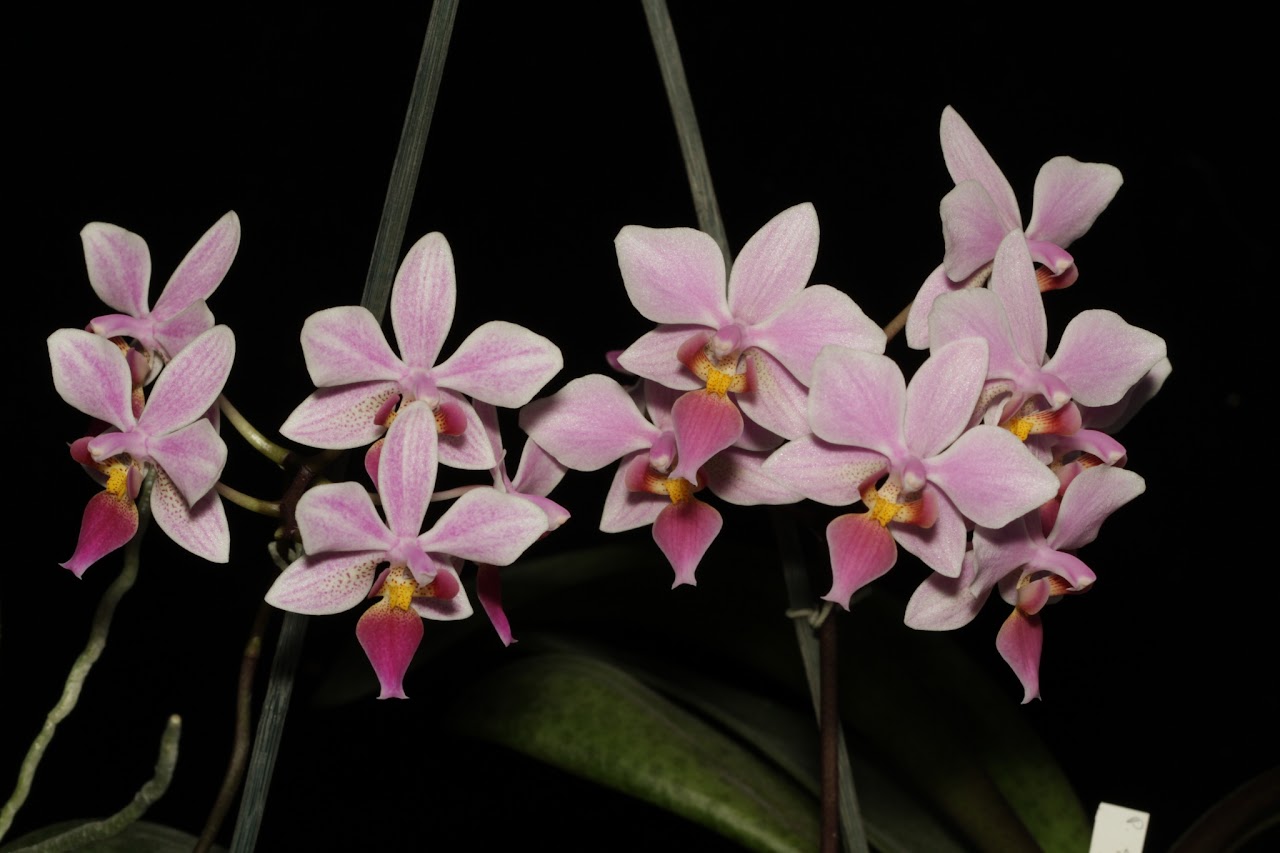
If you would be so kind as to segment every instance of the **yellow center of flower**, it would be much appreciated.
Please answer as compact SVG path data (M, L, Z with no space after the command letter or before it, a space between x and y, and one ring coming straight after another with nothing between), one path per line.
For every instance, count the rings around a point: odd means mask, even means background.
M1020 440L1025 442L1032 431L1034 424L1033 419L1026 417L1015 417L1004 425L1006 429L1016 436Z
M118 497L123 497L127 489L129 466L117 462L112 463L107 473L106 491Z
M714 368L707 368L706 391L723 396L727 394L734 382L736 375L725 373Z
M883 527L887 526L897 515L903 506L883 498L877 498L874 503L870 508L871 516Z
M683 479L667 479L665 483L667 493L672 503L677 504L690 500L694 491L692 485L687 481Z
M393 571L388 577L383 586L382 593L385 597L390 607L404 611L408 611L417 586L411 578L406 577L398 571Z

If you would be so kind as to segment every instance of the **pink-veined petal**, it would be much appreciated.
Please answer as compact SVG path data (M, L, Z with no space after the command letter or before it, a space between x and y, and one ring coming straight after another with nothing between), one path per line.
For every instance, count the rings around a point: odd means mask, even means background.
M492 488L481 488L464 493L429 530L417 538L423 551L443 553L478 563L505 566L516 560L527 548L547 531L547 516L538 506L521 498L504 494Z
M702 387L703 383L679 361L677 354L681 346L695 335L710 336L706 327L685 324L681 325L661 325L640 338L618 356L619 363L630 373L671 389L684 391Z
M435 418L425 405L409 405L401 411L389 429L378 462L378 490L389 529L401 536L416 536L420 533L436 480L437 450L437 428Z
M186 309L170 319L155 325L154 343L160 347L164 356L170 359L178 354L189 344L202 334L214 326L214 315L204 300L197 300ZM104 333L99 329L95 329L100 334Z
M59 329L48 337L48 346L55 388L64 401L85 414L106 422L123 431L131 429L136 423L132 408L132 380L128 363L117 345L107 339L83 330Z
M1128 422L1160 389L1171 373L1171 363L1167 357L1157 362L1146 375L1127 391L1117 403L1101 407L1089 407L1082 412L1084 426L1113 433L1122 429Z
M1001 242L995 260L989 289L1000 298L1014 347L1022 362L1031 365L1040 365L1044 360L1047 342L1047 321L1031 257L1023 234L1019 230L1011 233Z
M308 553L313 554L335 551L362 551L385 550L394 544L395 537L378 515L365 489L358 483L349 481L317 486L307 491L298 502L296 513L298 528Z
M649 448L660 432L637 408L630 394L615 381L602 375L594 374L575 379L551 397L531 403L520 412L520 425L536 443L563 464L575 470L594 471L634 451Z
M984 187L974 181L965 181L953 188L940 202L940 212L944 241L943 267L947 276L955 282L968 277L992 260L1001 241L1010 230L1018 228L1017 222L1011 226L1005 222Z
M860 500L860 492L863 485L884 471L889 463L885 456L871 451L859 450L825 442L815 436L806 436L790 442L773 453L763 466L763 472L808 498L832 506L847 506Z
M826 533L833 573L833 586L822 598L848 608L851 596L861 588L889 571L896 564L897 547L890 533L867 513L840 515L828 525Z
M121 227L107 223L94 222L85 226L80 233L83 246L90 285L101 300L115 310L134 317L145 317L148 313L148 294L151 271L151 261L147 244L142 237Z
M188 426L166 435L151 438L148 442L148 451L152 459L172 481L187 503L193 505L212 489L220 476L227 457L227 446L208 420L200 419Z
M653 524L653 538L676 572L673 588L685 584L696 585L695 572L703 556L720 531L723 522L719 512L709 505L697 499L693 498L677 503L670 503L659 512Z
M453 321L456 298L456 281L453 255L445 237L440 232L432 232L421 238L408 252L397 273L391 299L390 310L397 343L406 364L419 368L429 368L435 363Z
M173 358L152 387L138 425L153 436L176 430L202 417L216 401L229 375L235 354L235 338L228 326L219 325L203 333Z
M904 427L907 447L918 457L926 458L936 455L952 443L964 430L972 417L987 374L988 349L985 341L978 337L951 342L935 350L914 375L906 391Z
M502 606L501 593L501 581L498 568L493 566L479 565L476 582L477 594L485 612L503 644L507 646L516 641L512 633L509 621Z
M347 611L367 598L375 577L376 567L385 555L380 550L307 555L293 562L276 580L265 596L266 603L283 610L310 615L326 615Z
M728 291L729 311L738 322L755 324L771 316L805 287L814 268L819 244L819 225L814 205L806 202L792 207L776 215L750 238L736 258L729 276Z
M1040 463L1012 433L998 427L979 425L967 431L947 450L928 461L928 479L946 494L965 517L984 527L999 528L1055 497L1058 489L1058 480L1044 464Z
M349 449L367 445L383 435L385 427L375 422L375 417L389 398L400 393L399 385L393 381L375 381L318 390L305 399L289 416L280 428L281 434L292 440L312 447L328 449Z
M516 324L500 321L491 321L480 326L467 337L450 358L436 367L433 374L438 384L498 406L515 408L527 404L564 365L560 349L548 339Z
M956 184L969 180L977 181L986 190L1007 230L1021 226L1021 215L1011 186L988 152L967 124L952 107L947 106L943 112L940 124L940 136L944 160L950 175Z
M917 630L942 631L958 629L972 621L985 603L992 587L988 586L975 596L970 590L975 578L976 562L972 550L964 555L962 571L958 577L947 577L936 572L931 574L916 590L907 604L904 621L907 626Z
M906 339L909 347L916 349L929 349L929 331L928 318L934 302L939 296L957 289L962 286L947 277L944 266L940 264L923 282L911 305L905 328Z
M436 621L459 621L470 617L474 612L470 599L457 578L455 570L448 567L441 567L436 576L436 583L448 579L451 584L456 584L456 592L449 597L426 597L416 596L411 600L410 607L420 618Z
M408 698L403 689L403 679L424 633L422 620L416 612L390 606L384 598L365 611L357 624L356 635L378 678L381 690L378 699L395 698Z
M677 448L677 463L670 476L683 479L696 484L698 470L714 455L732 445L740 435L743 427L742 416L733 402L725 395L703 390L688 392L676 401L672 411L673 427Z
M456 469L488 471L499 465L490 442L477 412L471 404L462 394L442 388L440 392L441 404L453 407L456 413L460 413L465 426L459 434L440 434L438 438L439 463ZM409 405L421 405L416 402Z
M1112 165L1097 163L1083 163L1067 156L1057 156L1041 166L1035 182L1033 208L1027 233L1030 238L1066 247L1088 231L1097 217L1108 206L1123 182L1121 172Z
M1082 471L1068 486L1062 498L1056 522L1047 539L1049 545L1059 551L1073 550L1083 547L1095 539L1102 524L1113 512L1145 491L1145 480L1139 475L1126 469L1101 466Z
M177 544L188 551L212 562L226 564L229 560L230 532L223 504L218 494L211 490L193 504L189 504L164 472L158 472L151 493L150 509L157 525Z
M1082 312L1072 319L1064 331L1056 353L1044 366L1044 371L1060 378L1070 389L1073 399L1085 406L1103 406L1116 403L1158 363L1166 357L1166 344L1162 338L1146 330L1130 325L1114 312L1094 309Z
M935 300L929 322L931 349L938 349L950 342L967 338L978 337L988 341L988 379L1010 379L1023 376L1028 367L1018 354L1000 298L987 288L972 288L944 294ZM1028 366L1034 370L1039 367L1038 362Z
M935 491L933 497L936 502L936 515L931 526L925 528L909 524L893 524L890 528L891 534L900 546L918 558L935 572L947 577L955 577L960 574L965 553L967 533L964 521L959 512L945 495ZM930 491L932 485L925 488Z
M759 347L777 359L802 383L811 384L813 364L824 346L835 345L868 352L883 353L886 341L884 333L846 294L826 285L815 285L803 289L771 316L751 329L743 345Z
M1014 671L1024 688L1023 705L1040 696L1038 671L1043 645L1043 629L1039 616L1028 616L1016 607L1002 626L997 637L996 646L1002 657Z
M784 505L798 502L805 496L764 472L763 465L770 455L767 451L749 451L731 447L713 457L703 468L707 486L719 497L731 503L743 506L756 505Z
M624 226L614 240L620 269L626 291L636 309L645 317L658 323L698 324L718 328L731 322L726 296L725 259L715 241L705 233L687 228L656 229L634 225Z
M153 314L158 322L169 320L184 312L197 301L207 299L219 286L229 269L237 253L241 235L240 223L235 211L230 211L223 216L199 239L175 270L155 304Z
M637 451L621 461L613 479L604 503L599 529L606 533L617 533L652 524L660 512L671 503L666 496L643 492L633 492L627 486L629 469L634 465L648 465L648 453Z
M768 353L758 348L749 348L743 356L749 364L754 388L736 395L737 402L744 416L766 431L784 439L795 439L809 433L808 405L809 389L802 383L780 362ZM777 446L778 440L757 431L747 434L745 424L743 437L738 440L745 449L771 449Z
M73 555L60 565L80 578L88 567L107 554L125 545L136 532L138 524L138 513L135 503L126 495L116 495L103 490L91 497L86 506L83 514L77 542Z
M907 401L906 386L900 369L893 360L881 355L836 347L825 348L815 364L814 379L809 398L809 417L814 434L832 443L869 449L895 458L903 450L902 433Z
M567 471L566 466L557 461L554 457L532 439L527 439L524 445L516 472L510 483L514 491L523 495L545 497L560 483Z
M301 343L308 372L314 384L320 388L341 386L361 382L399 379L407 368L392 351L378 322L366 308L355 306L343 306L326 309L312 314L304 323L301 334Z

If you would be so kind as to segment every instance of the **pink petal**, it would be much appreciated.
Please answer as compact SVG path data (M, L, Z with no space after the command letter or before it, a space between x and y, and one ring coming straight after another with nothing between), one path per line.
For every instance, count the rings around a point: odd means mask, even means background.
M995 259L990 285L991 291L1000 297L1013 344L1021 361L1029 365L1040 365L1044 360L1047 338L1047 321L1031 257L1022 233L1016 230L1010 233L1001 243Z
M1117 403L1102 407L1090 407L1082 413L1085 426L1111 433L1119 431L1160 389L1171 373L1171 363L1167 357L1155 364L1142 379L1127 391Z
M677 464L670 476L696 483L698 479L698 469L717 453L732 445L742 432L742 416L733 402L727 396L703 390L686 392L673 406L673 427L677 448Z
M485 611L504 646L508 646L515 641L501 601L501 581L499 571L495 566L479 565L476 583L478 596Z
M423 405L410 405L401 411L388 431L378 463L378 490L389 529L401 536L416 536L420 533L436 480L437 450L437 431L435 419L430 409Z
M805 496L763 472L763 465L769 457L769 452L749 451L731 447L713 457L704 467L703 471L708 487L719 497L736 505L783 505L799 502Z
M436 367L433 374L438 384L498 406L515 408L527 404L564 365L560 350L548 339L516 324L500 321L491 321L479 327L466 338L450 358Z
M774 452L762 467L764 473L808 498L832 506L847 506L860 500L861 487L884 471L888 464L885 457L872 451L858 450L825 442L815 436L806 436L791 442Z
M906 445L917 457L926 458L936 455L952 443L970 423L987 375L988 348L985 341L979 338L969 338L949 343L935 350L914 375L906 391L905 418Z
M903 450L902 433L906 409L906 386L900 369L894 361L884 356L836 347L825 349L816 362L809 402L810 423L817 436L831 443L869 449L893 458Z
M775 314L751 329L745 345L760 347L776 358L803 383L811 385L813 364L824 345L837 345L867 352L882 353L885 347L885 335L846 294L825 285L815 285L804 289L781 307Z
M301 334L301 342L308 372L314 384L321 388L378 380L397 380L405 373L406 367L390 348L378 322L365 307L346 306L326 309L311 315L304 323Z
M498 466L498 461L494 456L493 449L479 416L472 405L462 394L443 388L439 391L442 406L452 407L455 416L460 415L465 426L459 434L440 434L438 446L439 463L456 469L467 470L488 471ZM425 405L425 403L416 402L410 405Z
M450 598L430 597L414 597L411 602L410 607L420 618L436 621L457 621L466 619L473 615L474 610L469 598L464 590L460 586L457 594ZM436 579L443 576L443 569Z
M614 240L620 269L626 291L633 304L642 315L658 323L697 324L717 329L732 322L726 299L725 259L715 241L705 233L687 228L657 229L631 225L624 227Z
M1015 608L1002 626L997 637L996 646L1002 657L1014 671L1024 688L1023 705L1040 696L1038 671L1043 644L1043 629L1039 616L1027 616Z
M1157 335L1126 323L1117 313L1103 310L1088 310L1077 315L1066 327L1055 355L1044 366L1044 371L1060 378L1070 389L1073 399L1084 406L1103 406L1116 403L1158 363L1167 356L1165 341Z
M1083 163L1070 157L1058 156L1050 160L1041 167L1035 182L1033 209L1027 231L1028 237L1066 247L1088 231L1097 217L1108 206L1123 182L1121 171L1107 164Z
M970 180L977 181L988 193L1005 226L1005 231L1021 226L1021 217L1013 190L1004 175L974 133L954 109L949 106L944 109L940 125L940 135L944 159L953 181L957 184Z
M754 386L752 390L737 394L736 400L744 416L768 432L786 439L794 439L809 433L808 404L809 390L780 362L762 349L752 348L747 350L744 357L749 365ZM744 424L744 436L739 440L746 449L770 449L778 445L777 437L763 435L757 430L747 435Z
M1001 215L985 189L975 181L965 181L953 188L940 202L940 212L944 241L944 254L943 265L946 274L952 281L959 281L967 278L992 260L1001 241L1012 229L1017 229L1020 223L1008 224Z
M299 530L308 553L317 554L333 551L362 551L385 550L394 544L395 538L378 515L365 489L358 483L349 481L317 486L307 491L298 502L296 516Z
M309 554L293 562L275 581L265 596L265 601L273 606L287 611L311 615L327 615L346 611L356 606L368 596L375 576L376 567L385 555L380 551L360 551L325 554Z
M421 238L408 252L398 271L393 289L390 310L397 343L406 364L419 368L430 368L435 362L453 321L456 297L456 282L453 256L445 237L438 232L432 232Z
M815 209L811 203L801 203L778 214L750 238L735 260L729 276L728 303L730 312L737 321L748 324L760 323L774 313L807 285L816 261L819 239L819 226Z
M215 402L221 393L230 372L235 353L235 338L229 327L219 325L203 333L173 358L152 387L138 425L152 436L174 431L202 417Z
M229 269L237 253L241 234L240 223L235 211L226 214L206 232L187 254L172 275L155 304L153 313L157 321L164 322L182 313L199 300L207 299L219 286Z
M907 626L917 630L944 631L960 628L972 621L985 603L992 587L988 586L978 595L974 595L970 590L974 580L976 563L972 551L964 556L962 571L958 577L951 578L933 572L916 590L907 604L904 622Z
M619 364L629 372L663 386L680 391L690 390L704 386L702 382L678 360L677 351L694 335L710 335L705 326L684 325L662 325L644 335L618 356Z
M1013 434L998 427L981 425L968 430L945 452L929 461L928 479L946 494L965 517L982 527L999 528L1055 497L1058 489L1058 479L1027 450Z
M204 300L198 300L190 305L187 309L170 319L155 325L154 342L161 350L165 358L170 359L175 356L200 335L214 326L214 317ZM95 327L99 334L103 334L102 330Z
M629 468L634 465L648 465L648 457L646 453L638 451L621 461L613 479L605 501L599 528L602 532L611 533L622 532L654 523L660 512L670 504L668 497L644 492L633 492L627 486Z
M151 270L151 264L148 247L142 237L121 227L106 223L94 222L85 226L80 233L83 246L90 285L101 300L113 309L134 317L148 316L148 294Z
M157 525L177 544L188 551L212 562L226 564L229 560L230 532L223 504L218 494L212 490L190 506L164 472L158 472L151 494L150 508Z
M514 562L527 548L547 531L547 516L539 507L524 499L501 493L491 488L481 488L467 492L452 505L430 530L417 537L422 550L452 555L473 562L504 566Z
M924 281L911 305L905 329L908 346L914 349L927 349L929 345L929 315L935 300L940 296L960 287L959 283L953 282L947 277L944 265L939 265Z
M151 438L148 442L148 450L152 459L172 481L187 503L193 505L213 488L220 476L227 458L227 446L207 420L201 419L186 427L167 435Z
M953 341L976 337L986 340L988 345L988 379L1007 379L1020 376L1027 371L1028 365L1022 360L1014 346L1012 334L999 297L988 288L973 288L945 294L936 300L929 319L930 349L937 349ZM1029 366L1034 369L1040 367L1036 362Z
M551 397L531 403L520 412L520 425L535 442L563 464L575 470L595 471L633 451L650 448L660 431L643 417L629 393L613 380L598 373L573 380Z
M385 428L374 421L375 417L389 398L400 393L399 384L391 381L376 381L317 390L295 409L280 428L280 433L291 440L313 447L329 449L351 449L369 444L384 434Z
M531 438L525 442L515 475L511 484L513 490L526 496L546 496L558 485L568 469Z
M138 525L138 513L135 503L126 495L118 496L103 490L91 497L84 510L76 547L72 556L60 565L81 577L86 569L102 557L123 546L133 537Z
M1056 522L1047 539L1050 546L1059 551L1073 550L1083 547L1095 539L1102 524L1113 512L1145 491L1145 482L1141 476L1125 469L1101 466L1082 471L1068 486L1062 498Z
M926 494L931 492L936 508L936 515L928 528L907 524L894 524L890 527L891 535L900 546L918 558L933 571L947 577L955 577L960 574L966 551L967 530L963 517L946 496L927 485Z
M695 572L703 556L720 531L723 521L716 509L695 498L673 504L669 503L658 515L653 524L653 538L675 570L674 587L686 584L696 585Z
M357 624L356 635L375 671L381 687L379 698L408 698L403 689L403 679L424 633L422 619L413 610L401 610L391 606L383 599L366 610Z
M840 515L827 526L826 536L830 553L833 575L833 587L822 598L848 608L851 596L864 586L888 572L896 564L897 548L891 534L867 513Z
M109 340L84 330L60 329L48 337L48 346L55 389L66 402L86 415L107 422L124 432L136 424L132 408L132 379L128 363L119 348Z

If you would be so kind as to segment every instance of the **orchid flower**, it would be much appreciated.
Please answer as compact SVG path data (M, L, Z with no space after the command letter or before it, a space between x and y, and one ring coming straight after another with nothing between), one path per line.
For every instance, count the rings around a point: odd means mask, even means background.
M1024 439L1031 434L1059 432L1069 434L1081 426L1079 411L1064 408L1071 401L1087 406L1106 406L1117 403L1167 356L1163 338L1127 323L1116 313L1103 310L1084 311L1071 320L1064 331L1058 349L1052 357L1046 356L1047 324L1042 298L1036 286L1031 256L1020 231L1009 232L997 251L990 287L947 294L937 300L930 316L930 345L936 348L955 340L977 336L987 340L990 352L988 379L1000 382L1009 393L997 420Z
M493 321L478 327L445 362L435 363L453 320L456 292L453 255L442 233L430 233L414 244L397 272L389 310L401 356L393 353L377 320L365 307L337 307L315 313L304 323L301 340L308 371L318 390L297 407L280 428L283 436L318 448L345 449L367 445L383 434L391 410L421 401L430 409L443 436L439 445L440 461L453 467L475 470L491 469L497 464L476 413L464 395L498 406L515 408L525 405L563 365L560 350L549 340L513 323Z
M149 353L155 353L160 361L168 361L197 336L213 326L214 319L205 301L220 285L236 256L241 234L240 221L233 210L227 213L204 234L175 270L152 309L148 305L151 270L151 260L147 244L141 236L115 225L98 222L90 223L81 232L89 281L94 291L107 305L121 313L102 315L90 321L89 329L103 337L131 337ZM160 365L153 363L150 378L154 379Z
M1024 685L1024 703L1039 697L1039 663L1044 640L1040 613L1044 606L1063 595L1086 591L1096 581L1096 574L1072 552L1094 541L1102 524L1113 512L1146 490L1141 476L1121 468L1098 466L1080 471L1067 485L1060 499L1047 503L1042 511L1030 513L999 530L976 527L972 552L959 579L931 576L915 592L906 610L906 625L923 630L950 630L971 622L995 586L1014 609L997 634L997 649Z
M676 390L687 391L672 407L677 464L670 474L676 479L694 483L699 468L714 455L744 438L743 415L780 437L795 438L807 433L805 399L814 361L823 346L835 344L876 353L884 352L885 336L844 293L825 285L806 286L817 256L818 224L814 207L806 202L779 213L745 244L726 280L724 257L710 235L687 228L655 229L632 225L622 229L615 241L621 274L630 299L642 316L661 324L629 347L617 360L627 371ZM775 441L748 449L765 450L776 446Z
M475 408L487 435L498 464L493 470L494 488L505 493L526 499L541 509L547 516L547 535L565 523L571 515L564 507L546 497L564 477L566 468L531 439L526 440L514 479L508 476L496 408L483 402L475 404ZM515 641L501 601L501 580L497 565L479 564L476 585L481 604L504 645L509 645Z
M60 329L47 339L56 390L70 405L115 429L76 442L71 449L74 459L105 474L105 491L91 499L86 508L75 552L63 566L79 576L98 559L125 544L138 528L136 499L144 472L155 471L150 507L157 524L180 546L209 560L226 563L229 557L229 532L221 500L213 490L225 462L228 448L205 416L223 389L235 354L234 336L226 326L216 326L199 335L177 354L159 376L140 410L135 407L135 386L128 361L114 341L83 330Z
M838 517L827 528L834 579L832 590L823 598L847 606L852 593L892 568L896 560L895 540L937 572L952 578L961 572L966 540L966 520L998 528L1054 498L1058 480L1006 430L982 425L967 429L986 376L987 348L982 339L968 339L938 348L907 385L897 364L884 356L836 347L824 348L815 365L809 410L814 435L792 442L777 451L765 465L765 472L817 501L840 506L862 500L867 512Z
M906 327L908 345L918 350L929 347L929 318L934 300L942 294L981 284L1001 242L1008 233L1022 230L1022 219L1012 187L974 133L950 105L943 110L940 128L943 157L956 186L940 203L945 245L944 262L926 279L912 304ZM1079 273L1066 247L1087 232L1124 182L1118 169L1107 164L1083 163L1069 157L1058 155L1043 165L1036 179L1032 214L1023 239L1032 258L1046 269L1045 289L1069 286Z
M427 406L408 406L394 419L378 462L378 492L387 521L383 522L364 488L355 482L320 485L308 491L298 502L296 516L306 554L287 567L267 593L266 602L288 611L316 615L343 612L369 596L382 599L367 610L357 625L357 636L379 679L382 698L404 698L403 677L423 634L421 619L452 620L468 617L473 611L458 578L455 560L468 560L487 565L509 565L548 529L547 512L529 500L486 487L465 492L426 532L420 532L436 481L438 435L435 416Z

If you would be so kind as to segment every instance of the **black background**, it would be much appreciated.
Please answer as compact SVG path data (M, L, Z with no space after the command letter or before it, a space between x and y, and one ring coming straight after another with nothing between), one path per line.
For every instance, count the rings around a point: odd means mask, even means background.
M823 236L813 281L840 286L880 323L895 315L942 256L936 203L950 187L936 137L941 108L954 104L1006 172L1028 216L1035 170L1058 153L1117 165L1126 183L1090 233L1070 248L1083 272L1077 286L1049 298L1051 341L1077 310L1104 307L1166 337L1175 371L1162 393L1121 436L1148 488L1084 555L1101 578L1092 593L1049 612L1041 701L1023 709L1074 781L1089 813L1101 799L1154 812L1148 850L1161 849L1233 786L1276 763L1272 422L1263 410L1272 331L1274 228L1260 213L1273 194L1273 141L1262 132L1265 48L1246 23L1166 23L1163 35L1097 18L854 18L802 8L676 3L672 11L730 239L735 250L772 215L803 200L816 204ZM110 221L142 234L153 252L153 299L189 246L229 208L243 220L241 252L210 306L237 331L238 357L226 393L269 433L310 390L296 340L302 321L318 308L358 302L428 11L390 13L368 6L333 14L305 8L248 13L219 8L161 18L119 8L54 19L20 37L8 91L17 102L10 176L11 329L10 541L19 545L1 574L2 791L82 642L92 610L119 563L110 556L77 581L55 564L71 553L80 511L93 490L63 449L83 423L52 391L43 338L103 311L86 282L78 232L90 220ZM627 302L611 241L622 225L696 225L676 140L639 3L585 4L547 10L461 4L407 238L438 229L450 239L459 275L458 314L445 353L481 321L506 318L553 338L566 354L566 369L547 389L603 367L602 352L625 346L650 327ZM308 703L327 654L353 649L355 614L311 620L308 657L263 831L263 849L360 846L403 831L415 842L553 836L572 846L628 827L615 846L694 831L651 810L491 748L467 743L405 748L406 732L432 740L431 702L375 703L336 713ZM156 736L171 711L187 720L178 779L150 817L198 832L224 767L239 648L273 571L260 551L273 526L231 507L233 563L218 567L190 559L158 533L148 539L140 585L121 607L109 651L53 744L16 829L115 810L150 772ZM571 475L563 501L575 515L565 547L606 542L593 526L608 475ZM1022 692L991 646L1001 614L987 614L964 639L1017 703ZM699 589L665 593L670 572L654 549L653 603L693 601L735 581L704 566ZM232 436L228 483L270 489L272 473ZM412 696L448 694L448 680L415 671L406 685ZM908 593L924 570L906 559L886 582ZM900 340L888 352L914 364Z

